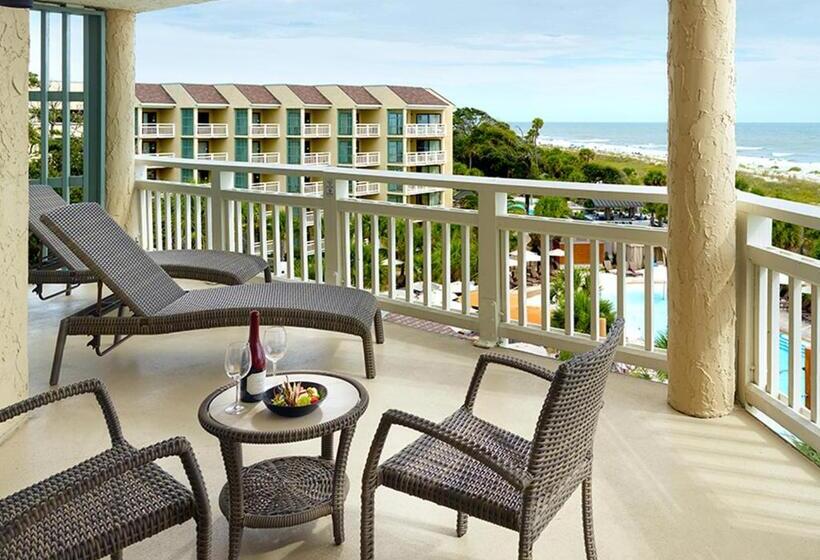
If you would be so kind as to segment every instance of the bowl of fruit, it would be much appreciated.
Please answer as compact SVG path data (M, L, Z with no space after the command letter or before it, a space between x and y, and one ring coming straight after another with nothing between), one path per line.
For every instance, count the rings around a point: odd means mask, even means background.
M309 382L286 382L274 387L263 393L263 401L267 408L276 414L288 417L298 417L306 415L317 409L327 395L327 389L321 384Z

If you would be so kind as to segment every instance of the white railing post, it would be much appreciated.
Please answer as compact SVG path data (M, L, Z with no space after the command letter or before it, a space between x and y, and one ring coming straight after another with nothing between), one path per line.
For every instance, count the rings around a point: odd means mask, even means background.
M141 244L142 248L147 250L149 246L148 241L148 229L150 225L147 218L147 192L136 187L133 194L136 204L138 204L139 220L139 230L138 237ZM135 173L135 181L142 181L147 180L147 175L148 163L140 161L135 161L134 167Z
M501 281L507 256L501 254L499 233L496 221L498 216L507 214L506 193L479 190L478 194L479 206L478 240L479 262L478 279L479 301L479 339L475 345L484 348L490 348L498 345L500 316L499 302L501 291Z
M223 190L233 188L235 175L233 172L215 171L211 173L211 189L212 221L212 227L208 234L209 238L213 240L213 249L218 250L227 250L227 232L225 226L227 222L226 216L227 208L223 198Z
M325 178L323 184L323 196L325 204L324 208L325 262L326 273L325 282L329 284L344 285L344 274L347 256L344 250L343 238L349 234L344 229L345 222L338 207L338 201L348 199L349 192L347 181ZM321 250L321 240L317 240L317 251Z

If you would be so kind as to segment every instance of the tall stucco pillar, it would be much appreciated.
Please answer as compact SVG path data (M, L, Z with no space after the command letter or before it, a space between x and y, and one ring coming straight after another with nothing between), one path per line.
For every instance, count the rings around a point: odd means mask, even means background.
M3 272L3 278L0 282L0 408L25 397L28 389L27 339L28 187L27 181L28 163L28 99L29 11L20 9L0 8L0 268ZM14 426L4 422L0 427L0 439Z
M736 318L735 285L735 172L736 168L734 52L736 17L735 0L669 0L669 207L669 380L668 401L673 408L686 414L699 417L716 417L727 414L733 406L735 383L735 324Z
M131 233L135 235L138 222L136 205L134 199L134 110L136 105L135 92L135 12L120 10L107 10L106 15L106 163L105 182L106 208L110 215Z

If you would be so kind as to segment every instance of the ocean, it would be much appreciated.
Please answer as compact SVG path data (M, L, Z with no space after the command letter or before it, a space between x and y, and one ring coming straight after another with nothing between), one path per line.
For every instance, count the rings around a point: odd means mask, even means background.
M739 123L736 130L739 161L743 164L784 169L805 164L820 167L820 123ZM541 132L540 143L566 147L589 147L598 151L661 157L665 157L667 148L667 123L545 123ZM513 129L529 130L530 123L510 122Z

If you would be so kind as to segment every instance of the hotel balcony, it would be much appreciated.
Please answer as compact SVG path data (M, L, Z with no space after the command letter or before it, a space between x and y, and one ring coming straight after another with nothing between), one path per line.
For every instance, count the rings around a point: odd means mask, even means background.
M364 196L369 196L379 194L381 189L380 187L380 183L367 181L355 181L351 183L350 191L350 195L355 197Z
M280 163L280 152L264 152L262 153L254 153L250 155L250 159L251 163L276 164Z
M438 151L412 152L405 153L405 164L409 166L417 166L441 164L446 163L447 157L447 153L442 150Z
M312 153L308 153L303 155L303 165L314 166L326 166L330 165L331 158L331 154L328 152L316 152Z
M140 125L140 136L147 139L154 138L173 138L176 134L175 124L171 123L148 124L144 123Z
M249 135L253 138L280 138L280 124L251 124L249 128Z
M356 124L355 129L355 133L356 137L363 138L375 138L381 136L380 124L376 123L369 123L365 124Z
M430 186L420 185L401 185L402 188L400 192L406 196L416 195L442 191L446 189L443 188Z
M252 190L263 192L274 193L280 192L280 181L269 181L267 182L259 182L251 183L249 187Z
M314 196L322 194L323 189L323 181L307 181L303 183L302 194Z
M160 153L148 154L143 154L155 158L175 158L176 154L172 152L158 152ZM153 161L146 166L149 168L158 168L167 167L167 165L161 161Z
M331 124L323 124L304 124L302 127L302 136L306 138L329 138L331 135Z
M433 124L408 124L404 126L405 136L409 138L440 138L446 136L446 125L442 123L435 123Z
M229 129L227 124L214 123L216 124L196 124L196 135L200 138L227 138Z
M204 161L228 161L228 153L224 152L216 152L214 153L198 153L196 159Z
M381 156L380 152L361 152L356 154L355 159L355 166L360 167L367 167L376 166L380 165L381 161Z

